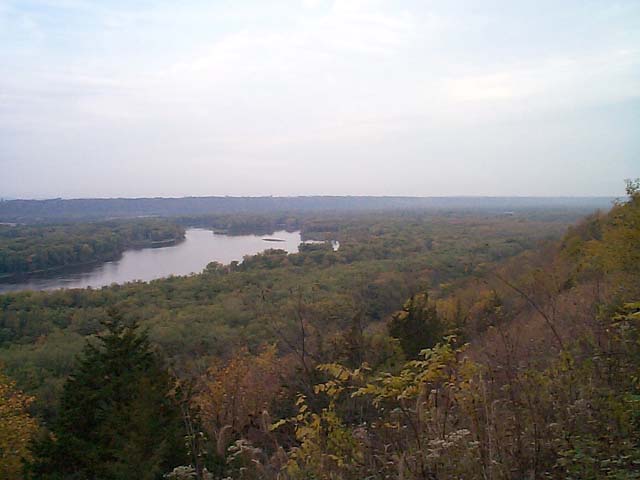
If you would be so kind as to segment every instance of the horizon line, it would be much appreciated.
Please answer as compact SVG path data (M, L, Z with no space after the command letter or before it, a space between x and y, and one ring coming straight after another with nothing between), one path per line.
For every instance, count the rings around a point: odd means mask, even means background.
M306 195L194 195L172 196L128 196L96 197L45 197L41 198L33 197L29 198L25 197L4 197L0 196L0 201L65 201L88 200L139 200L148 199L159 200L200 199L214 198L221 199L225 198L232 199L265 199L269 198L284 199L327 198L383 198L396 199L400 198L409 199L449 199L454 198L458 199L462 198L469 199L510 198L535 199L614 199L626 196L624 195L420 195L368 195L346 194L337 195L323 194L310 194Z

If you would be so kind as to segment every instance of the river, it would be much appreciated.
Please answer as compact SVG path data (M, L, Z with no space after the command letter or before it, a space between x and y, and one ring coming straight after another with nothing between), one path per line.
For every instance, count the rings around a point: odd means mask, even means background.
M90 287L97 288L115 283L120 284L137 280L147 281L174 275L187 275L193 273L200 273L208 263L215 261L224 264L242 260L245 255L253 255L268 249L281 249L291 253L297 252L302 239L299 231L292 232L278 231L268 235L232 235L215 234L210 230L192 228L186 231L185 240L173 246L130 250L125 251L119 259L89 267L64 269L41 276L31 276L24 279L0 284L0 293L25 290L53 290L63 288L83 288Z

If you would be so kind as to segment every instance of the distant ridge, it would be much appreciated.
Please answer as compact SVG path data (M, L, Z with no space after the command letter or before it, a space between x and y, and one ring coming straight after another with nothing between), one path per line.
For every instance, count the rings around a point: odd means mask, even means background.
M496 213L514 212L535 209L568 209L588 212L599 209L609 210L615 197L414 197L392 196L309 196L287 197L209 197L76 199L20 200L7 200L0 202L0 222L35 222L69 220L92 220L112 218L130 218L144 216L184 216L245 213L258 214L281 212L331 212L405 210L462 211L486 211Z

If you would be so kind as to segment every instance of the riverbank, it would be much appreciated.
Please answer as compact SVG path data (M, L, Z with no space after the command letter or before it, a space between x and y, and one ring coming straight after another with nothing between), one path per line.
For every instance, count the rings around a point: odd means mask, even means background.
M269 244L263 241L262 237L257 235L212 235L210 230L202 229L187 229L184 241L174 242L172 246L167 242L146 242L144 248L129 248L116 258L105 262L96 262L32 274L0 282L0 293L4 293L28 290L49 290L92 287L97 288L114 284L122 284L134 281L149 281L170 276L179 276L202 272L209 263L214 262L229 264L234 261L241 263L246 256L254 255L270 248ZM285 241L277 244L279 248L290 253L296 253L301 242L300 232L288 232L280 231L273 234Z
M130 250L139 250L147 248L160 248L174 246L184 241L186 236L182 236L164 240L140 242L136 242L126 245L120 250L113 255L97 258L84 262L77 262L54 266L44 269L40 269L11 273L0 273L0 283L12 283L30 281L28 279L46 276L57 273L93 267L120 259L125 251Z

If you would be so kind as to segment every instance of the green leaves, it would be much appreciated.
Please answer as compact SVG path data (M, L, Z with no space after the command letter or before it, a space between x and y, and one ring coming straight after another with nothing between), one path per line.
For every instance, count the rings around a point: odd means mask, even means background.
M120 318L115 317L105 325L108 330L98 337L98 345L87 345L74 372L66 382L60 404L59 418L52 428L53 435L36 445L37 456L32 466L34 478L53 479L62 475L119 480L128 478L153 479L174 466L184 463L179 411L169 395L172 385L171 379L153 351L145 334L138 333L136 324L128 325Z
M423 350L432 347L441 340L445 330L444 325L438 315L435 305L431 304L427 293L423 293L411 297L405 304L402 310L393 315L389 328L389 332L392 337L398 338L405 354L410 358L418 358Z

